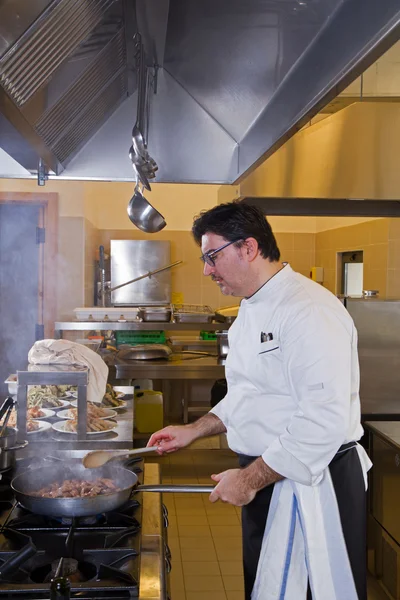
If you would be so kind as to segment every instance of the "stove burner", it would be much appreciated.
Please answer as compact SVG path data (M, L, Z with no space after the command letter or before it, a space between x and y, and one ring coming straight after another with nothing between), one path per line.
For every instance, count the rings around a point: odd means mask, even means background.
M71 597L83 597L87 600L132 600L137 599L139 591L138 580L140 569L142 502L142 493L134 491L128 501L116 510L89 517L57 518L31 513L16 501L10 485L14 472L8 471L0 481L0 575L0 600L36 600L49 598L49 581L61 572L71 581ZM143 482L143 460L131 462L130 469L138 474L139 482ZM30 465L18 460L18 466L24 468Z
M68 577L71 583L77 583L86 582L95 579L97 574L97 569L94 564L86 561L78 561L72 558L65 558L63 564L63 576ZM46 564L36 568L30 573L30 579L35 583L49 583L56 573L60 560L55 560L50 564Z
M75 518L75 523L80 526L97 525L102 525L106 523L106 517L104 513L102 513L97 515L84 517ZM73 519L71 518L64 517L62 518L55 518L53 519L61 523L61 525L71 526Z

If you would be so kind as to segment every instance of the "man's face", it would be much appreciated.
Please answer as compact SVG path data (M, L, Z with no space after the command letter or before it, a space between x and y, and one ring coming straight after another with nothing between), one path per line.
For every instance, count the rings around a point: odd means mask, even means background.
M215 267L204 263L204 276L210 276L215 281L224 295L243 296L243 287L244 277L247 270L246 267L247 263L242 259L242 249L237 248L233 243L213 256ZM215 250L228 243L227 239L212 233L208 233L202 236L202 242L201 246L203 254Z

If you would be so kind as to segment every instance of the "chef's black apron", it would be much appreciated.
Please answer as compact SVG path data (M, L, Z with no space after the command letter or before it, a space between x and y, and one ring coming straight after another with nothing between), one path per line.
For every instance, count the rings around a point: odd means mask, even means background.
M352 442L341 447L329 466L331 476L338 504L343 532L359 600L367 600L366 565L366 494L363 474L357 450ZM244 567L245 596L246 600L250 600L252 590L255 580L262 543L266 521L274 486L270 485L257 493L253 501L242 508L243 561ZM239 463L241 467L245 467L255 460L255 457L239 455ZM312 600L310 589L307 595L307 600Z

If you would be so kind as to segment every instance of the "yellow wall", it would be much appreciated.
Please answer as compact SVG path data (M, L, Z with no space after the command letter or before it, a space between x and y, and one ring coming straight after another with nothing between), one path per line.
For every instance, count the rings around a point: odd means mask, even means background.
M208 209L217 204L219 185L161 184L152 184L152 192L146 192L145 196L151 203L164 217L167 223L165 230L184 231L190 230L193 222L193 216L202 210ZM84 182L85 216L99 229L116 229L133 230L134 226L130 222L126 212L128 203L134 191L134 187L131 183L113 182Z
M398 166L398 157L400 153L400 106L397 102L392 104L378 103L357 103L299 132L241 183L240 188L240 196L256 196L340 198L398 199L400 194L400 170Z
M386 297L387 293L389 225L390 219L376 219L376 220L321 232L316 234L316 265L324 267L324 286L334 293L340 293L340 286L336 283L340 272L337 263L337 253L358 250L363 250L364 272L363 289L375 289L379 290L381 297Z
M172 290L183 294L184 302L209 305L216 308L237 303L237 299L223 296L216 285L202 274L202 267L199 259L200 251L193 241L190 231L194 215L217 204L222 197L224 201L232 200L230 186L225 186L221 195L220 186L154 185L154 195L150 198L167 219L168 225L161 233L150 236L139 231L128 221L126 207L132 188L130 184L118 183L49 181L44 188L39 188L34 180L0 180L0 191L23 191L36 193L57 192L60 200L58 274L58 318L71 318L74 307L93 304L94 263L99 244L103 243L108 250L110 239L162 239L171 241L172 260L183 260L184 264L171 271ZM308 217L273 217L269 219L275 232L283 260L290 262L293 268L308 276L312 266L318 265L325 267L326 287L335 291L335 252L363 248L365 255L365 287L380 289L382 295L400 296L400 221L392 219L367 220L357 224L358 220L349 218L331 219Z

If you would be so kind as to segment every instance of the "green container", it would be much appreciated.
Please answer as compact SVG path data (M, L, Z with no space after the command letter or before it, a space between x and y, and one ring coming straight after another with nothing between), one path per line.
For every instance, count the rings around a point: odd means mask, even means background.
M202 331L200 333L200 336L202 340L211 341L215 341L217 338L216 332Z
M124 344L136 345L141 344L150 344L154 343L161 344L166 344L166 336L165 331L155 330L150 330L148 331L115 331L115 337L117 346Z

